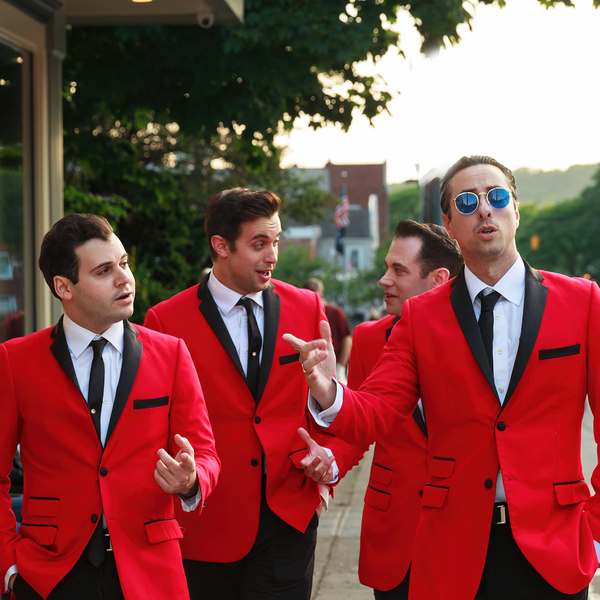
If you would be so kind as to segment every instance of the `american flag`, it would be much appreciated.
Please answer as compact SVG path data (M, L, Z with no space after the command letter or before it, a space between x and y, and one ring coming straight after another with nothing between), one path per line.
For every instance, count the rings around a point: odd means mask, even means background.
M344 229L350 224L349 217L349 210L350 208L348 196L346 191L345 186L342 186L341 195L342 203L337 206L335 210L334 217L334 221L337 229Z

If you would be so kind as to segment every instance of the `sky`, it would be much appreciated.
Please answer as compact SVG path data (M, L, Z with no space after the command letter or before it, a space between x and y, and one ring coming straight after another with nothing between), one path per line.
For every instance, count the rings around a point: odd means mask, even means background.
M356 117L347 134L334 125L315 132L299 120L291 134L278 137L280 143L289 147L283 166L322 167L327 163L379 163L387 160L387 182L393 183L416 178L434 168L444 170L463 155L484 154L492 156L513 170L522 167L546 170L565 169L574 164L600 163L600 9L593 9L592 0L574 0L575 8L560 6L546 10L537 0L506 0L506 8L478 5L470 32L467 26L458 30L462 39L459 45L444 48L433 58L419 54L420 38L407 12L400 15L401 46L406 56L402 57L393 49L375 65L363 64L360 69L366 72L374 68L383 76L391 90L398 90L389 106L391 116L384 114L375 118L372 127L363 116Z

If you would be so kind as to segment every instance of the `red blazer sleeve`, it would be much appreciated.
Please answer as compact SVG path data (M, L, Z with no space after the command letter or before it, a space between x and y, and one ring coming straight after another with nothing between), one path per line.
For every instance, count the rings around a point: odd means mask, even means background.
M7 351L4 345L0 345L0 485L0 588L3 588L6 571L16 562L15 550L17 544L21 537L16 531L16 520L12 511L12 505L9 493L11 483L9 477L18 442L18 433L20 429L20 419Z
M194 456L199 486L202 498L202 503L199 512L217 483L221 465L215 446L215 442L202 390L195 367L184 341L179 338L177 353L177 368L175 377L170 418L170 446L169 451L174 457L180 449L174 442L175 433L187 438L194 449Z
M362 448L351 445L316 426L312 418L307 413L307 421L309 425L309 433L320 445L328 448L332 453L335 458L339 471L338 483L346 474L354 466L362 459L367 448ZM318 304L318 316L314 339L321 337L319 325L322 320L327 320L324 309L318 294L315 293Z

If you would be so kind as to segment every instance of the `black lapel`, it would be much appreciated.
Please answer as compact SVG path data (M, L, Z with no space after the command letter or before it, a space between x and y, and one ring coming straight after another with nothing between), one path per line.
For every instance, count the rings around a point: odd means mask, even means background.
M386 343L388 341L394 326L400 319L400 316L396 316L393 320L392 322L392 326L386 330Z
M137 376L142 355L143 346L142 342L137 339L138 332L136 328L125 319L124 326L123 359L120 377L117 388L110 420L105 442L106 446L127 402Z
M77 389L81 392L77 379L64 332L63 321L64 316L61 316L58 322L51 332L51 336L54 340L50 348L54 356L59 364L75 385Z
M198 297L201 301L199 308L206 321L209 325L237 368L244 380L246 380L245 374L235 347L221 316L218 308L207 285L208 276L198 287Z
M425 421L418 406L417 405L413 413L413 417L418 426L421 430L425 437L428 437L426 422ZM392 326L386 330L386 343L388 341L394 326L400 319L400 316L396 316L392 322Z
M519 346L512 373L509 386L503 406L504 408L515 390L526 367L534 347L540 328L546 304L548 288L541 284L543 276L524 261L526 271L524 304L523 319Z
M473 354L496 397L499 402L497 391L495 387L492 370L487 357L473 308L472 301L467 288L463 268L451 284L452 290L450 296L450 300L456 317L458 321L464 336Z
M264 291L262 296L264 305L264 336L261 361L260 363L259 380L256 401L257 405L259 403L268 381L273 360L277 340L280 312L280 296L274 292L271 283L268 288Z

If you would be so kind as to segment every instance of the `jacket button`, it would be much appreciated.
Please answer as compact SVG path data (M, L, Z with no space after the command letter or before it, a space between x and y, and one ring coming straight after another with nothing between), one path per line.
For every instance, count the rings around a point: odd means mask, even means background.
M108 469L106 467L102 467L100 470L100 475L102 476L106 476L108 473Z
M98 516L96 514L92 514L91 517L91 521L92 523L96 523L98 520Z
M419 493L420 497L423 497L423 490L420 490Z
M253 459L251 460L251 464L253 467L257 467L259 465L259 461L257 459Z
M487 489L490 489L492 487L493 483L492 479L487 479L484 484Z
M261 422L261 418L258 416L256 416L255 419L254 418L256 424L259 424Z
M506 428L506 424L503 422L499 422L497 425L497 429L500 431L504 431Z

